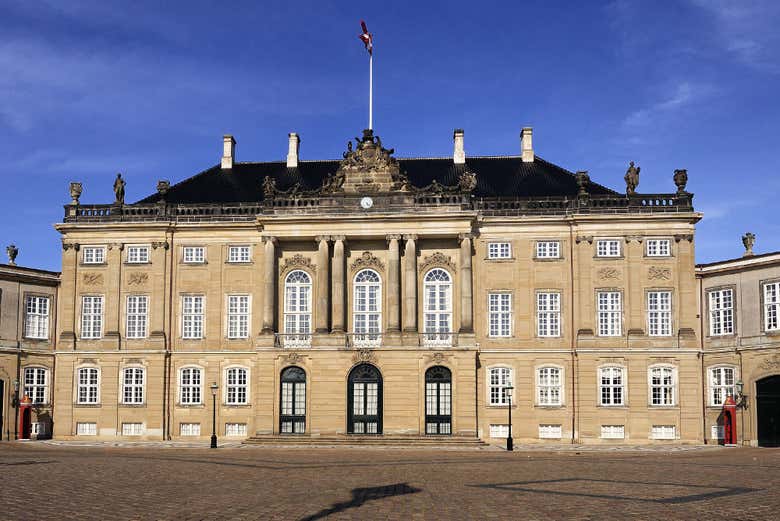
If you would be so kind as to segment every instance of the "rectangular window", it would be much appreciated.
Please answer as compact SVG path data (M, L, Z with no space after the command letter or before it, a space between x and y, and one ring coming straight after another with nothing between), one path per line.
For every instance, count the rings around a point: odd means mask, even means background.
M102 337L103 300L103 296L82 296L81 339L98 339Z
M242 405L247 404L248 377L247 376L248 371L244 368L228 368L226 376L227 383L226 388L226 403L229 405Z
M507 259L511 258L511 246L509 242L489 242L488 245L488 259Z
M25 300L25 323L24 330L26 338L43 339L47 339L49 334L49 298L41 296L27 296Z
M666 257L671 255L671 241L668 239L648 239L646 242L646 255L654 257Z
M225 436L239 436L243 437L247 436L247 423L225 423Z
M560 406L562 403L562 388L561 369L554 367L545 367L537 369L537 405L544 406Z
M620 336L622 332L621 324L622 320L622 310L621 293L618 291L607 291L605 292L598 292L597 298L598 302L598 332L599 336Z
M597 257L619 257L621 253L620 248L620 240L616 239L601 239L597 241Z
M200 423L180 423L180 436L200 436Z
M560 258L560 241L538 241L536 244L536 258Z
M128 339L139 339L146 338L147 334L148 296L131 295L127 297L126 306L126 335Z
M653 425L651 432L651 438L655 440L672 440L676 439L676 427L673 425Z
M144 403L144 369L140 367L129 367L123 369L122 388L122 404L128 404L138 405Z
M43 404L47 403L47 371L45 368L37 367L29 367L24 369L24 394L28 396L31 399L33 404Z
M251 262L251 250L250 246L230 246L229 248L228 263L247 263Z
M97 430L95 422L77 422L76 435L84 435L93 436L97 435Z
M540 439L562 439L562 426L559 424L541 424L537 427L539 428L539 433L538 435Z
M489 293L489 336L494 337L511 337L512 315L511 293Z
M765 331L771 331L780 329L780 321L777 319L780 314L780 282L764 283L764 309Z
M506 405L509 403L506 388L511 385L511 369L504 367L497 367L489 369L489 405Z
M249 295L228 295L228 338L233 339L244 339L249 337Z
M650 336L671 336L672 332L671 321L671 291L652 291L647 293L648 332Z
M127 262L134 264L141 264L149 262L149 246L127 246Z
M624 384L623 369L620 367L605 367L600 369L599 385L600 389L600 404L603 406L620 406L624 405Z
M725 436L724 433L724 426L722 425L712 425L711 428L711 439L716 440L723 440Z
M723 406L727 396L735 396L735 369L732 367L716 367L710 369L710 406Z
M94 405L99 403L99 370L96 368L89 367L77 369L77 403Z
M733 311L733 290L730 288L727 289L708 291L709 303L709 314L710 336L730 335L734 333Z
M183 248L183 263L205 263L205 247L199 246L187 246Z
M105 247L84 247L83 250L82 259L84 264L101 264L105 263Z
M675 370L671 367L655 367L650 369L650 385L651 405L656 406L671 406L675 405Z
M601 425L601 438L606 439L624 439L625 436L624 427L623 425Z
M182 368L180 372L180 404L185 405L198 405L202 403L201 396L202 370L199 368Z
M490 424L490 438L507 438L509 433L509 428L508 424Z
M185 339L199 339L203 338L204 302L204 297L201 295L189 295L182 298L182 337Z
M537 325L538 336L543 337L556 337L560 336L560 293L556 292L544 292L542 293L537 293Z
M122 423L122 436L138 436L143 435L143 423Z
M39 437L43 436L47 434L47 423L42 421L38 422L31 422L31 434Z

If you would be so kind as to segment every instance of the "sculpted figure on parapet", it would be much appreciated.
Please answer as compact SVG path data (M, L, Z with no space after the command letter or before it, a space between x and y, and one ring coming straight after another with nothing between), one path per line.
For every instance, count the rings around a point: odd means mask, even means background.
M626 173L624 179L626 183L626 191L627 195L632 195L636 193L636 189L639 184L639 175L641 168L635 166L634 161L631 161L628 168Z
M114 183L113 187L115 194L115 204L124 204L125 192L125 182L122 178L120 173L118 173Z

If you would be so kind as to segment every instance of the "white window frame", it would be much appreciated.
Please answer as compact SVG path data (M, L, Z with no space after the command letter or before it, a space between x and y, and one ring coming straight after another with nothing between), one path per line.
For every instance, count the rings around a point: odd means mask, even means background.
M670 365L653 365L648 368L648 405L652 407L673 407L677 405L678 385L678 374L677 367ZM655 381L657 376L659 379L658 383ZM656 397L656 391L657 389L658 399Z
M245 339L249 338L249 331L251 320L251 295L245 294L228 294L226 300L226 313L227 317L226 328L226 335L228 339Z
M250 397L250 368L243 366L230 366L225 368L223 377L224 379L224 390L223 399L225 405L248 405ZM240 376L243 371L243 380Z
M313 315L312 308L313 288L313 278L311 274L304 270L295 269L285 275L283 313L283 347L310 347L311 341Z
M654 440L673 440L677 439L677 432L676 425L652 425L651 428L650 438Z
M513 331L513 296L511 292L503 291L492 291L488 293L487 305L488 309L488 336L492 338L507 338L512 337Z
M605 365L598 367L597 373L598 395L598 405L604 407L627 407L627 376L628 372L625 366L617 365ZM616 384L616 371L619 371L620 377L620 383ZM604 382L605 373L608 380L607 384ZM605 390L607 391L605 397Z
M508 437L509 431L509 424L489 424L489 437L497 439L504 439Z
M122 422L122 436L142 436L145 432L144 424L141 422Z
M76 435L81 436L97 436L97 422L77 422L76 427Z
M763 314L765 331L776 331L780 330L780 281L763 283Z
M82 246L82 264L95 265L106 264L106 246Z
M145 394L146 372L145 368L141 366L126 366L122 368L121 381L121 403L127 405L143 405L145 402ZM140 382L138 376L138 375L140 375ZM130 377L128 380L128 373Z
M148 322L149 300L148 295L135 295L127 295L126 300L126 338L131 339L145 339L148 335Z
M487 402L489 406L508 406L508 400L504 389L508 386L514 387L514 370L510 367L506 365L495 365L487 368L487 376L486 380L487 390ZM497 374L497 381L495 384L493 376L495 370ZM492 393L494 389L497 393Z
M185 406L204 405L204 385L205 371L202 367L193 365L179 367L178 374L178 405ZM193 384L193 376L197 371L198 377L198 382ZM187 384L184 383L185 378L185 374L189 375Z
M505 241L492 241L487 243L487 258L491 260L502 259L512 259L512 251L511 242Z
M625 439L625 425L601 425L601 439Z
M194 422L180 422L180 436L201 436L201 427L200 423Z
M81 366L76 369L76 403L80 405L97 405L101 403L100 389L101 385L101 379L102 373L100 368L95 366ZM82 374L86 374L86 378L82 378Z
M29 397L36 406L38 404L43 405L48 404L49 369L39 366L26 366L23 372L23 394ZM31 374L31 378L27 377Z
M82 295L81 300L81 326L80 335L81 339L92 340L103 338L103 315L105 307L105 299L103 295ZM90 311L85 313L85 307L88 302L91 303ZM99 306L99 311L95 312L97 303Z
M561 259L561 241L557 240L540 240L536 242L536 259Z
M230 245L228 248L228 263L233 263L237 264L246 263L252 263L252 249L251 245Z
M734 288L725 288L715 289L707 291L708 299L709 323L709 332L710 336L725 336L734 334Z
M564 368L558 365L546 364L535 368L536 405L542 407L560 407L564 405L564 381ZM553 383L557 377L557 384ZM554 396L557 389L557 398Z
M710 366L707 370L708 405L712 407L718 407L722 406L729 395L735 396L735 385L738 380L737 366L727 365ZM731 383L728 383L728 374L729 370ZM720 375L716 379L716 374Z
M671 239L665 238L650 238L645 240L645 254L649 257L671 257Z
M453 278L450 272L443 268L435 267L428 271L423 278L423 345L451 345L453 328ZM439 274L446 276L446 280L441 279ZM438 277L434 281L433 277Z
M667 337L672 335L672 300L673 296L671 290L651 290L646 292L648 335L656 337Z
M51 304L51 300L49 296L39 295L25 295L24 337L31 339L45 340L49 338L49 329Z
M538 424L538 439L562 439L562 424Z
M622 253L621 240L618 238L604 238L596 240L596 256L600 258L617 258L621 257Z
M225 437L247 437L247 423L227 422L225 425Z
M353 279L353 313L352 320L355 345L364 346L375 346L380 344L381 340L383 327L382 300L383 296L382 285L382 277L376 270L370 269L362 269L356 273ZM370 272L376 275L379 281L357 282L360 274ZM369 309L369 295L371 288L376 288L376 293L375 297L376 305L376 310ZM359 294L362 290L365 294L366 304L365 309L361 309ZM371 325L374 321L376 324L376 332L372 331ZM359 327L359 322L365 324ZM377 317L372 320L372 316Z
M183 246L182 257L182 262L186 264L202 264L206 262L206 246Z
M198 340L205 338L205 296L201 294L191 294L189 295L182 295L181 302L181 339ZM200 302L200 312L197 312L197 302Z
M537 337L561 337L561 301L562 295L560 291L539 291L536 293L537 327Z
M150 263L150 245L127 245L126 262L129 264L146 264Z
M597 316L598 336L611 337L617 337L622 336L623 300L622 292L618 290L599 290L596 295L597 303Z

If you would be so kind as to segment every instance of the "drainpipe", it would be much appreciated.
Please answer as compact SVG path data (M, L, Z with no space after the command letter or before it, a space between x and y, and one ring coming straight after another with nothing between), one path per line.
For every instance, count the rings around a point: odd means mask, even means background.
M707 392L706 374L705 370L704 351L704 314L702 311L705 307L703 299L704 298L703 287L703 281L702 277L698 277L699 289L699 297L700 301L699 305L700 337L700 365L701 373L702 395L701 405L702 415L702 434L704 444L707 444L706 427L706 414Z
M575 445L576 439L575 433L576 431L576 402L577 394L575 388L576 360L576 339L578 339L578 333L575 338L575 328L574 312L575 308L574 269L573 227L570 219L569 222L569 253L570 275L570 307L571 305L569 334L571 349L571 387L572 391L571 407L572 411L571 416L571 443Z
M21 379L21 353L22 349L20 324L21 316L22 297L21 286L21 281L17 281L17 304L16 325L17 323L16 334L17 353L16 362L16 381L18 382L18 386L23 394L24 384ZM19 434L18 430L19 418L20 391L15 389L14 394L16 405L15 403L14 439L19 440Z

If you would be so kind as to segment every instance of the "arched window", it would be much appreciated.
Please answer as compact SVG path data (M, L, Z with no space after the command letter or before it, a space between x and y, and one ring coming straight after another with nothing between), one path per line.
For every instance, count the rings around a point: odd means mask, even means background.
M650 404L654 406L671 406L675 405L676 394L675 383L675 368L668 366L657 366L649 368Z
M145 373L144 368L140 367L127 367L123 369L122 384L122 403L127 404L144 404L144 379Z
M509 404L506 388L512 385L512 370L507 367L494 367L489 369L488 385L489 399L489 405L505 405Z
M283 434L305 434L306 409L306 375L303 369L293 366L284 369L281 374L280 432Z
M180 370L180 386L179 402L183 405L198 405L202 403L202 369L198 367L185 367Z
M551 367L542 367L537 369L537 404L541 406L558 406L562 405L562 386L561 369L557 367Z
M620 406L624 405L624 371L622 367L609 366L600 368L599 373L600 404L604 406Z
M426 396L426 422L425 433L431 435L450 435L452 432L452 413L451 409L452 379L451 371L447 368L442 366L435 366L428 369L425 374Z
M285 281L284 318L284 329L283 346L309 346L311 341L311 326L312 316L311 307L312 283L309 274L301 270L294 270L288 274Z
M424 334L423 339L425 345L451 345L452 319L452 281L449 273L442 268L434 268L428 272L424 278Z
M24 371L24 394L31 399L33 404L43 404L47 403L47 395L48 373L47 369L40 367L27 367Z
M248 372L246 368L240 367L227 368L226 375L226 404L231 405L244 405L248 403Z
M94 367L83 367L78 369L77 374L77 403L82 404L95 404L99 403L99 369Z
M382 321L381 310L381 279L377 272L369 269L365 269L357 273L354 279L353 318L354 340L356 346L374 346L379 345L381 338L381 325Z

